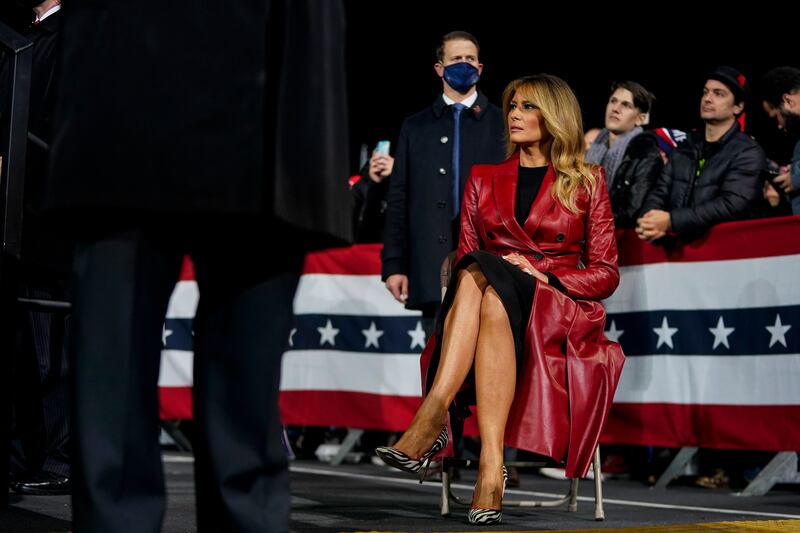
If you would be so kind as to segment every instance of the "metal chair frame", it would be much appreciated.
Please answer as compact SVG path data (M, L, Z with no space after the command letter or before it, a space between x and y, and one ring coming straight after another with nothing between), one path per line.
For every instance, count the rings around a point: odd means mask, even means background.
M466 467L477 464L477 460L451 458L445 458L442 462L442 484L440 506L441 515L446 518L451 512L451 503L468 506L471 502L454 494L451 485L451 477L450 468L455 467ZM577 502L579 478L572 478L566 495L560 498L544 500L509 500L503 499L503 507L557 508L567 504L568 512L577 512ZM595 450L593 465L595 492L595 521L601 521L605 520L602 491L602 481L600 467L600 449L599 444ZM520 462L510 461L505 463L507 466L524 467L536 467L546 466L547 462Z

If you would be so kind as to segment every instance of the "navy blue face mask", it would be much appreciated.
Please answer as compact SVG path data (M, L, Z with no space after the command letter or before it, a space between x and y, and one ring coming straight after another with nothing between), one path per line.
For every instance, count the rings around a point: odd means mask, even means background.
M459 62L444 67L444 78L448 85L458 92L464 94L468 92L480 79L480 74L477 68L469 63Z

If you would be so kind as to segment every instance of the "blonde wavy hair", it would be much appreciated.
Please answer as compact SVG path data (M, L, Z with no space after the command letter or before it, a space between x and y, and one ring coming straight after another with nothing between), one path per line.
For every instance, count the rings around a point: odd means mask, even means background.
M536 105L541 112L547 130L553 138L549 141L550 158L556 173L556 179L551 192L564 208L578 215L581 211L576 204L576 195L582 187L593 195L596 180L584 158L585 146L581 112L577 99L569 86L560 78L547 74L539 74L520 78L513 81L505 88L502 100L509 156L520 148L508 139L508 118L511 100L518 94L524 99Z

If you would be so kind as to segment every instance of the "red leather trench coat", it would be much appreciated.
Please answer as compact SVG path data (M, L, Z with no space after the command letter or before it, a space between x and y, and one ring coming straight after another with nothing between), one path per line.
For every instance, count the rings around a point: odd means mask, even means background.
M582 213L574 214L564 209L551 193L556 173L551 165L544 178L540 192L523 227L517 223L514 214L518 168L518 154L498 165L474 165L466 185L462 207L458 259L473 250L484 250L500 255L516 252L524 256L541 272L552 272L567 290L566 294L545 283L537 283L524 345L523 368L519 368L515 395L507 423L505 440L507 445L545 455L559 461L566 459L566 474L570 477L585 477L614 396L624 361L621 347L604 336L605 312L600 300L609 297L618 285L617 251L612 213L603 170L598 166L593 173L597 179L593 196L584 190L578 193L577 204ZM432 335L421 357L424 391L428 367L438 347L438 340Z

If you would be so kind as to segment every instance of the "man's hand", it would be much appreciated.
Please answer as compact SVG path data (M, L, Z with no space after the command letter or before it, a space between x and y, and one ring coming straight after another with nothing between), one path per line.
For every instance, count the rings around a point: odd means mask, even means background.
M788 171L775 177L773 181L775 185L779 187L787 194L793 193L795 189L794 189L791 178L790 174Z
M527 258L515 252L502 256L503 259L519 268L524 272L534 277L541 282L545 283L549 283L549 279L532 265Z
M370 160L368 173L371 180L379 184L383 179L391 174L394 162L394 158L389 155L383 154L373 154Z
M408 277L403 274L392 274L386 280L385 285L395 299L399 302L405 304L408 298Z
M643 216L637 220L637 226L636 231L639 238L648 242L658 239L665 236L667 232L671 230L671 217L669 212L661 210L651 209Z
M780 203L781 199L779 193L775 189L768 181L764 183L763 193L764 197L767 201L771 207L777 207Z

